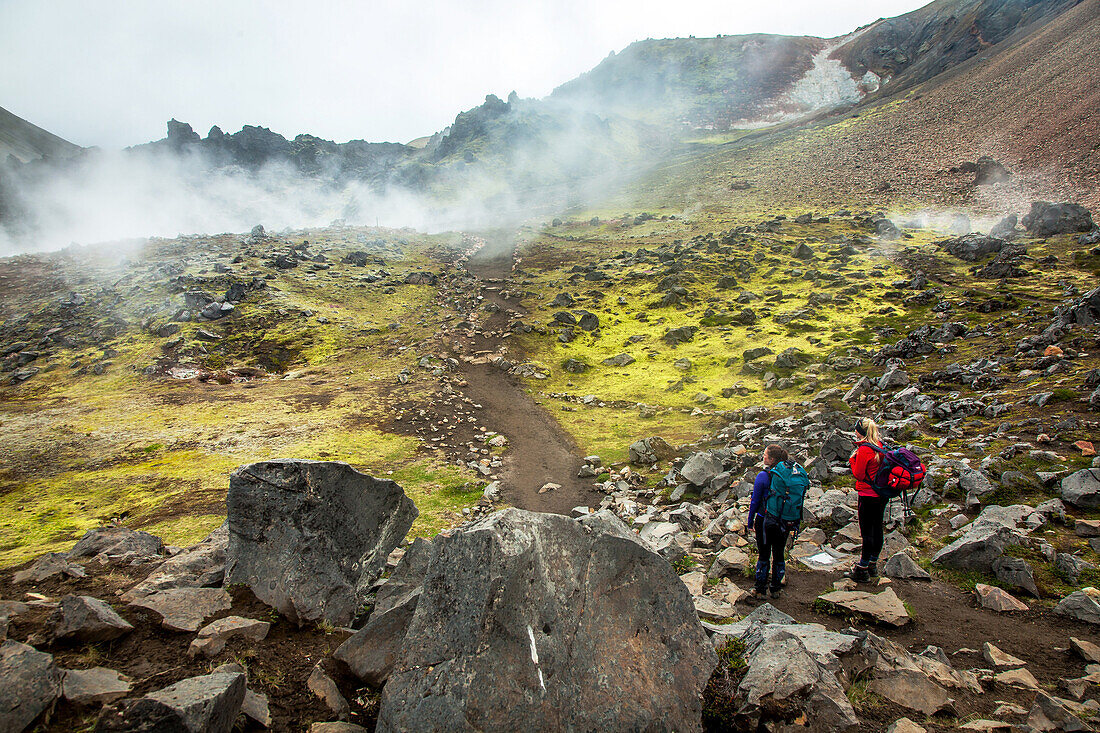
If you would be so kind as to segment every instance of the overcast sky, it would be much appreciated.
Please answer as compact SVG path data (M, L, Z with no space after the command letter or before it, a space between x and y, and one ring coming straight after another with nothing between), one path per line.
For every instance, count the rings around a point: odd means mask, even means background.
M77 144L121 147L164 137L169 117L189 122L203 136L213 123L232 133L245 124L261 124L290 138L303 131L339 141L351 139L404 142L445 128L458 112L479 104L487 93L542 97L558 85L593 67L606 55L640 39L763 32L834 37L881 17L895 16L925 4L917 0L777 0L607 0L420 0L265 2L223 0L0 0L0 106Z

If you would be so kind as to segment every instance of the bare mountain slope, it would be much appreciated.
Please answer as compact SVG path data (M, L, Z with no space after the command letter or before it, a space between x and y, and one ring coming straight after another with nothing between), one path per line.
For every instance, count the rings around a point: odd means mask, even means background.
M791 105L782 103L784 94L814 67L814 56L825 48L826 42L820 38L753 34L710 38L650 39L633 43L618 54L611 54L593 69L555 89L551 99L590 108L602 114L614 113L660 123L726 129L737 121L756 118Z
M855 203L891 201L906 205L965 204L993 210L1026 208L1026 201L1040 197L1070 198L1094 207L1100 204L1100 80L1093 63L1100 51L1100 0L1086 0L1025 37L1007 41L898 96L864 107L856 112L743 137L732 143L687 154L638 190L662 190L668 204L688 204L697 196L744 208L849 206ZM974 175L951 170L982 155L992 155L1015 173L1007 184L973 186ZM729 183L748 180L754 187L746 192L730 192Z
M80 152L82 148L36 126L0 107L0 160L4 160L8 155L12 155L21 162L26 162L46 156L57 158L69 157Z
M894 94L918 84L960 64L1021 32L1029 33L1082 0L937 0L912 12L893 18L881 19L853 34L832 54L857 78L870 71L882 79L881 94Z

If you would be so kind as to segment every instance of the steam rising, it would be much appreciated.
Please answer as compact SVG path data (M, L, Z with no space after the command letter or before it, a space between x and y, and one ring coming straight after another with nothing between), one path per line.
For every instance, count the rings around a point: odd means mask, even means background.
M372 224L437 229L453 216L408 191L393 189L382 195L360 180L333 183L330 179L305 176L288 163L272 163L254 171L235 167L211 170L196 156L178 156L168 152L140 155L122 152L94 152L61 173L40 169L14 173L16 205L28 214L25 219L0 228L0 255L61 248L72 243L86 243L152 236L172 237L189 233L243 232L260 222L270 229L322 226L341 219L350 224Z
M306 171L288 156L274 157L259 166L235 163L199 144L172 145L170 140L121 152L89 150L76 159L0 168L0 256L131 238L247 231L261 223L270 230L321 227L337 221L350 225L409 227L428 232L509 225L571 206L585 206L643 168L642 157L659 146L650 128L622 118L603 118L570 106L510 98L508 104L490 95L485 104L459 116L454 126L432 138L428 148L398 160L394 167L377 166L366 174L348 170L339 155L317 158Z

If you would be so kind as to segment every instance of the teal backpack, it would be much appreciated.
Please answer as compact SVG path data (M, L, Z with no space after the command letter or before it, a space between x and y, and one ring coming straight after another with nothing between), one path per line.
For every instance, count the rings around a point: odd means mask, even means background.
M808 474L802 466L789 462L780 462L770 469L771 483L765 506L765 514L786 524L797 523L802 520L804 497L809 485Z

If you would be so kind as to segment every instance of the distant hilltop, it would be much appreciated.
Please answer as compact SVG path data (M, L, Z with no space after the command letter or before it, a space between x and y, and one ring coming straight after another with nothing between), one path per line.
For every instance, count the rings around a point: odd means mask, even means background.
M77 154L83 149L23 119L0 107L0 162L11 156L20 163L24 163L45 157L50 158L67 158Z

